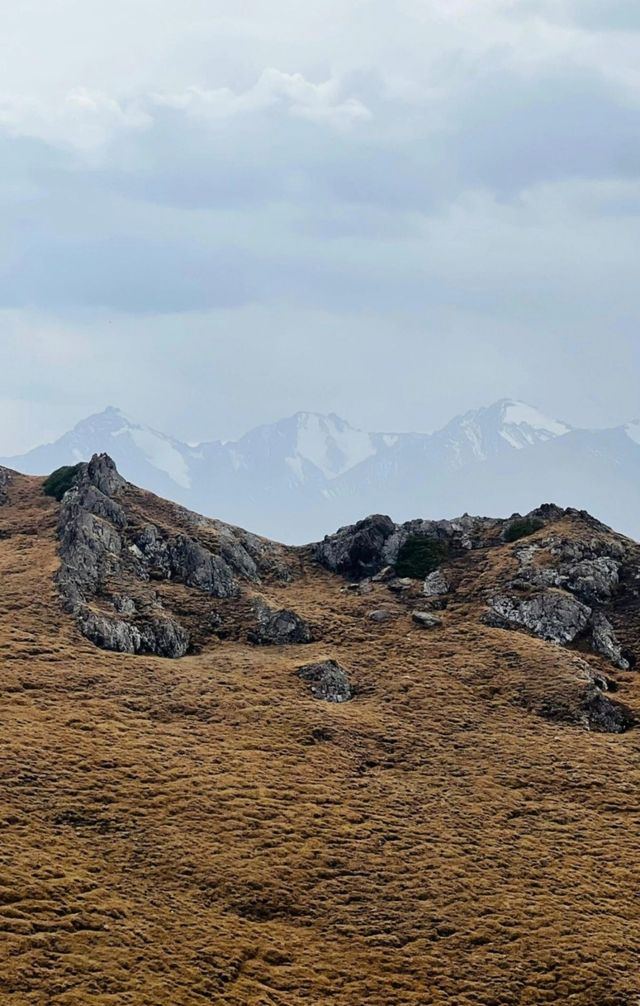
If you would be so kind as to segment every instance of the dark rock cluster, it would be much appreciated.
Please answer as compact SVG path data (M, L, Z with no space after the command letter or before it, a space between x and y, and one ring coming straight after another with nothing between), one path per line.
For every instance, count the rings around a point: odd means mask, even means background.
M298 669L298 676L308 684L310 691L314 698L328 702L339 703L349 701L353 696L353 689L347 671L336 661L332 659L305 665Z

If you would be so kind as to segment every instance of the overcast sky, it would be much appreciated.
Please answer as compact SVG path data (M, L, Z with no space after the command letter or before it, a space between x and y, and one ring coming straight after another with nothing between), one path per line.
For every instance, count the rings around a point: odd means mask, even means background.
M7 0L0 4L0 454L14 453L62 432L82 416L112 403L145 422L189 440L229 437L300 409L335 411L364 428L430 430L456 413L507 396L523 398L576 425L616 424L640 415L639 265L640 229L640 5L637 0L270 0Z

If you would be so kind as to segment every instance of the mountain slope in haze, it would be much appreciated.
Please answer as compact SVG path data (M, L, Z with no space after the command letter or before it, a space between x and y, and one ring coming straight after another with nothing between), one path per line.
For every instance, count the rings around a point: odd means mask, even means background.
M468 517L448 522L419 519L401 527L383 516L368 518L312 547L287 548L215 519L206 519L126 483L106 457L81 467L60 503L44 495L42 479L0 470L0 709L3 737L0 782L0 998L33 1006L259 1004L362 1006L519 1006L523 1003L631 1006L638 994L640 843L635 795L640 785L640 677L631 669L640 649L640 547L581 512L543 505L530 515L525 538L513 521ZM439 548L440 566L425 579L396 577L405 547L416 540ZM317 674L341 672L352 686L340 702L319 699ZM160 657L172 622L180 650ZM293 633L292 616L310 632Z
M517 499L522 510L532 509L540 498L555 498L585 507L630 535L640 537L640 484L636 478L640 459L640 425L633 423L612 431L575 430L525 404L505 399L489 407L465 413L432 434L373 434L356 429L334 414L302 413L256 429L234 442L213 441L191 446L137 423L113 407L82 422L59 440L2 463L26 473L45 474L62 465L89 459L95 452L109 452L127 478L192 509L250 526L267 536L290 542L309 541L368 512L387 512L397 519L407 519L417 511L447 517L463 510L507 515Z

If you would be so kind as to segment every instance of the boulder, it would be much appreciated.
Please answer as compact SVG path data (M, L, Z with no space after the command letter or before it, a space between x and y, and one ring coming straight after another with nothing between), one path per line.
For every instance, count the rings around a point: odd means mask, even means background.
M412 619L415 624L424 629L432 629L442 625L442 620L429 612L416 610L412 612Z
M312 695L317 699L329 702L340 703L348 701L353 697L353 690L346 670L336 661L332 659L302 666L298 670L298 676L309 685L309 689Z
M253 608L256 618L256 626L248 635L249 642L259 645L273 645L304 644L312 642L313 635L309 624L294 612L287 609L272 610L264 601L259 599L253 602Z
M445 576L441 570L437 569L431 573L425 578L423 586L423 594L427 597L435 597L447 594L449 591L449 584Z
M387 584L388 590L394 593L402 593L411 590L414 584L414 579L407 577L403 577L401 578L396 578L392 580Z
M323 541L314 546L314 557L320 564L333 571L355 579L363 578L379 572L385 564L382 557L384 544L396 530L396 526L389 516L372 515L354 525L342 528L333 535L325 537Z
M483 618L485 624L506 628L522 628L543 639L565 645L572 642L587 628L592 613L590 608L571 595L560 590L548 589L530 598L522 598L511 595L499 595L492 598L489 606L490 610Z
M369 620L375 623L382 624L394 620L398 617L397 613L388 609L377 609L369 612L367 616Z

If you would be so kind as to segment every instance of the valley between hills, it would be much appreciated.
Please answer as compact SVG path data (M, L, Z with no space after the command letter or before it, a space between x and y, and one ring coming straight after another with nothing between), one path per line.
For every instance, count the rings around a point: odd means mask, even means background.
M50 496L43 479L0 468L0 1002L18 1006L309 1006L534 1006L636 1006L640 1001L640 687L636 663L640 648L640 546L581 511L544 505L523 518L395 522L377 515L304 547L283 546L213 519L201 517L126 482L104 454L76 467Z

